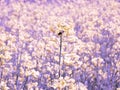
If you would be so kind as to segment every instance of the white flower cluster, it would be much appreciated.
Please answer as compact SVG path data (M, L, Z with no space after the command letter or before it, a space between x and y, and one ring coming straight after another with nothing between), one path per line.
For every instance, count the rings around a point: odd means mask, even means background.
M51 86L58 90L66 89L65 88L65 86L68 90L76 90L77 88L77 86L75 84L75 80L67 76L66 77L62 78L64 77L60 77L59 79L55 79L53 85ZM86 87L84 85L79 88L81 88ZM79 89L82 90L88 90L86 89ZM67 87L68 87L69 88L67 88Z

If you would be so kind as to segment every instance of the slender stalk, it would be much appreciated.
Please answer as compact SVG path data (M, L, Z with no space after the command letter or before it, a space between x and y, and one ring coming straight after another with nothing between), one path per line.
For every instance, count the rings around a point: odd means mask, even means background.
M59 61L59 78L61 75L61 57L62 45L62 33L60 36L60 48Z
M60 36L60 46L59 59L59 78L61 75L61 58L62 46L62 33L65 31L62 31L57 34Z

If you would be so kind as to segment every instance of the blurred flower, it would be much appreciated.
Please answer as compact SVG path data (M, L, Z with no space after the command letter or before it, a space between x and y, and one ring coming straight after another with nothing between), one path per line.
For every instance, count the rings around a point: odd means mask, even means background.
M65 65L75 65L73 64L79 60L79 56L73 53L69 54L65 54L64 57L64 61Z
M104 62L104 60L102 58L98 57L99 58L94 58L91 60L94 65L97 66L101 66Z
M13 54L9 51L6 51L5 53L5 57L8 61L9 60L12 58L11 54Z
M54 82L53 87L59 90L63 89L66 85L66 81L62 78L64 77L60 77L59 79L55 79Z
M120 90L120 88L117 88L117 90Z
M80 82L78 83L79 85L78 84L79 88L78 86L79 90L89 90L87 88L83 83Z
M39 74L39 71L35 71L34 68L31 72L31 76L32 75L36 78L38 78Z
M8 88L5 82L1 81L0 85L0 89L3 90L9 90L9 86Z

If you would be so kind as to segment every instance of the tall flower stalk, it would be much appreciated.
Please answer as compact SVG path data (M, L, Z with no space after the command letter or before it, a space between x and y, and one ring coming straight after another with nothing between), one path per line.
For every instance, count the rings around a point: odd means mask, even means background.
M59 48L60 46L59 57L59 78L61 75L61 58L62 46L62 35L64 31L60 31L58 34L60 37L60 44Z

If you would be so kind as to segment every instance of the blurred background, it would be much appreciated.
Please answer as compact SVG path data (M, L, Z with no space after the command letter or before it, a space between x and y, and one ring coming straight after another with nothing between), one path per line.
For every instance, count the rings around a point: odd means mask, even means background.
M0 0L0 90L119 90L120 86L120 0ZM60 53L60 36L57 34L63 29L62 39L61 56ZM61 73L59 77L59 69ZM58 61L61 59L61 62Z

